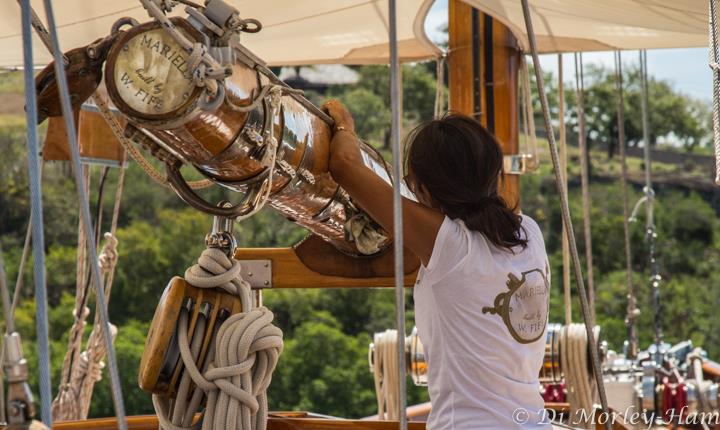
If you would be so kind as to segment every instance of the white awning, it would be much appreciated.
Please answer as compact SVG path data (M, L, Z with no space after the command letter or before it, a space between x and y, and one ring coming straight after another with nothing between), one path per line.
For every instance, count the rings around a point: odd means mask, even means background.
M240 11L242 17L259 19L264 29L258 34L242 34L242 42L262 59L273 65L335 63L354 64L387 63L389 56L387 20L388 0L227 0ZM150 19L138 0L54 0L53 5L63 51L85 45L108 34L113 23L122 16L130 16L143 23ZM402 0L397 2L399 54L402 62L434 58L441 51L425 36L424 21L433 0ZM5 9L0 15L0 67L19 67L23 63L19 4L12 0L5 0ZM38 38L34 37L34 56L36 65L43 66L50 62L51 57ZM32 0L33 6L44 22L45 12L41 0ZM175 7L174 15L184 15L184 6Z
M354 64L387 63L389 54L387 43L387 0L229 0L245 17L259 19L265 26L259 34L243 34L243 43L271 65L295 65L333 63ZM596 51L620 49L639 49L701 47L708 45L708 5L706 0L530 0L539 48L544 53L570 51ZM54 0L54 5L63 51L85 45L107 34L113 22L122 16L131 16L142 22L150 20L137 0ZM434 0L399 0L397 4L399 52L402 62L433 58L440 52L424 33L424 20ZM7 0L0 18L0 67L16 67L22 64L19 5L11 0ZM520 0L463 0L503 22L516 34L523 48L528 47ZM43 66L51 60L49 55L36 37L34 51L36 65ZM39 15L44 19L42 0L31 0ZM178 6L175 14L183 14L183 6Z
M530 0L534 29L540 52L605 51L609 50L704 47L708 46L708 0ZM462 0L506 24L519 39L522 47L527 49L528 43L520 0Z

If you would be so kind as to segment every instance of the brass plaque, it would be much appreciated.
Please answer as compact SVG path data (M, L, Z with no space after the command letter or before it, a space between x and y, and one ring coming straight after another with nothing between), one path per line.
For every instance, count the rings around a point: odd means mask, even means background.
M174 112L187 102L192 95L195 88L187 63L188 54L163 28L155 28L137 34L125 41L115 61L114 78L117 93L129 108L143 114L160 115Z

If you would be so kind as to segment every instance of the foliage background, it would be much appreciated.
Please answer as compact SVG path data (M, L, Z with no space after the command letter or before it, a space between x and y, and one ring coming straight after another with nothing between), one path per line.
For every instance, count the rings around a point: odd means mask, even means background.
M285 334L286 345L270 389L271 408L281 410L305 410L345 417L360 417L375 414L374 388L366 357L372 333L394 326L394 304L392 290L357 289L353 290L273 290L265 292L265 301ZM137 368L148 326L160 294L170 278L183 273L204 248L203 238L211 226L211 218L186 207L172 192L150 181L134 163L129 163L118 234L120 256L110 309L111 320L119 329L116 345L127 411L132 414L152 413L151 398L136 387ZM720 275L714 269L720 262L716 196L714 192L670 182L657 188L657 217L666 339L673 342L688 338L707 349L711 357L720 358L720 319L712 317L720 301ZM595 150L591 154L592 165L591 210L598 322L612 348L621 349L624 338L625 290L621 199L616 176L619 169L613 145L616 130L611 73L603 69L592 69L587 73L588 137ZM76 257L77 203L67 163L48 163L45 167L43 188L52 352L53 381L56 387L72 318ZM14 284L29 210L23 110L3 105L0 109L0 236L9 280ZM707 153L708 107L675 91L667 82L651 80L651 126L659 142L674 142L676 150ZM357 85L331 88L328 95L344 101L355 115L359 134L388 155L388 130L390 119L387 67L366 66L357 68L361 78ZM522 179L522 209L542 225L553 272L551 321L562 320L560 228L559 207L551 173L546 162L537 173ZM404 130L432 116L435 88L435 66L431 63L404 66ZM236 227L236 236L243 247L289 246L303 237L306 232L267 210ZM634 278L642 313L638 322L642 346L651 342L652 315L647 279L642 220L632 227ZM31 369L37 369L31 266L24 275L24 299L16 314L18 330L22 334ZM627 70L626 125L630 146L639 141L639 102L636 70ZM579 155L570 147L570 194L576 229L580 233ZM91 416L113 416L108 377L96 387ZM10 100L23 94L18 74L0 74L0 96ZM576 121L572 88L567 88L569 142L575 142ZM657 169L672 176L695 172L693 166L656 165ZM427 390L408 385L411 404L427 400ZM103 220L109 220L114 191L104 193ZM206 192L210 199L235 199L229 192L215 188ZM93 211L96 206L99 167L92 168ZM413 327L412 297L408 291L407 326ZM117 171L109 173L107 190L114 190ZM631 186L631 204L639 197L641 187ZM631 159L631 173L640 174L641 164ZM709 180L710 172L694 173L700 182ZM30 382L36 390L37 376L33 371ZM318 104L325 96L308 94ZM576 300L573 309L575 320L580 319ZM551 97L553 108L557 112L557 97ZM550 90L557 86L549 76ZM579 235L580 250L585 245Z

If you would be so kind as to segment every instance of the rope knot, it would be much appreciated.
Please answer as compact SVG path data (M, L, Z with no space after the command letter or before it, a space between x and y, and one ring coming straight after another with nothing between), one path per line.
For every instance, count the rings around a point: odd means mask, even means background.
M103 272L108 273L113 271L118 259L118 254L117 250L118 240L113 234L106 232L104 235L105 243L101 252L98 257L99 267Z
M272 324L274 314L265 307L253 308L250 285L241 277L241 264L216 248L207 248L200 256L197 263L186 271L185 278L188 283L199 288L218 288L240 297L244 311L230 316L218 329L204 360L206 364L202 372L197 365L200 339L195 336L205 330L195 330L192 340L188 338L190 316L187 309L182 309L178 321L178 344L185 371L181 378L178 390L172 406L168 398L153 396L153 402L160 420L161 428L169 430L188 429L200 423L193 423L194 412L198 409L200 403L188 403L178 399L196 399L199 392L208 396L202 426L207 429L265 429L267 418L267 400L266 391L270 384L273 372L283 348L282 330ZM194 393L190 393L191 381L196 388Z

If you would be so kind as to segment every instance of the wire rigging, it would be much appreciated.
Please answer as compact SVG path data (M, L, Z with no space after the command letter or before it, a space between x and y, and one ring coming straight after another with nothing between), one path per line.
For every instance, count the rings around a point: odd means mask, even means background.
M568 189L567 148L566 136L565 117L564 73L563 69L562 54L558 54L558 93L559 115L559 126L560 162L564 180L562 185L567 195ZM561 236L562 244L563 284L563 299L564 305L565 325L572 324L572 309L570 275L570 263L569 246L566 227L563 219Z
M626 156L626 141L625 130L622 58L620 51L615 51L614 54L617 102L618 138L618 143L621 167L620 181L622 198L624 249L626 264L627 310L625 322L627 329L627 338L628 342L626 356L630 359L636 359L638 351L638 342L635 324L635 320L639 314L637 307L633 281L631 246L630 242L628 185L627 180L628 172Z
M97 248L93 235L92 221L89 209L88 197L83 186L81 165L77 137L72 111L66 74L62 61L62 52L60 48L53 9L52 0L44 0L44 3L55 63L55 70L63 115L67 132L75 180L88 249L88 253L91 259L90 269L92 273L98 305L97 310L99 312L108 360L112 395L119 428L123 430L127 429L121 385L112 338L104 290L97 257ZM51 397L47 396L44 401L49 403ZM33 123L28 120L28 124L36 124L36 119ZM35 95L31 90L25 93ZM32 83L25 88L33 88ZM36 109L34 101L32 110ZM36 129L32 125L29 129Z
M47 304L47 288L45 274L44 234L43 230L42 195L40 164L40 154L36 124L38 116L35 91L25 91L28 155L28 168L31 202L32 245L34 260L34 277L35 289L37 341L38 345L39 388L41 399L41 417L44 424L48 426L52 425L51 402L50 350L49 346ZM30 0L21 0L21 5L23 52L24 62L24 84L26 89L34 88L32 37L32 25ZM62 58L58 55L58 59L62 64Z
M591 324L591 315L576 243L569 208L567 195L563 187L563 175L560 167L558 149L552 126L547 98L544 89L544 80L542 74L528 0L522 0L523 14L531 53L533 58L534 70L548 138L548 142L554 171L557 190L560 198L561 212L567 228L571 255L575 273L575 277L591 356L591 362L603 413L609 414L607 398L605 391L602 372L597 345L595 341L593 328ZM607 430L612 430L610 420L606 420L605 425Z
M584 73L582 53L574 53L575 69L576 93L577 99L576 110L578 125L578 145L580 150L581 166L581 186L583 221L583 230L585 246L585 253L587 269L587 284L588 300L590 308L591 326L595 324L595 300L593 266L592 239L590 206L589 183L589 158L590 156L587 143L585 123L584 96Z

